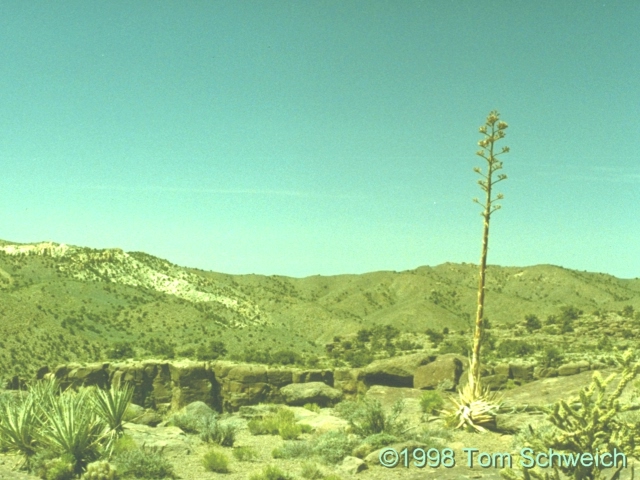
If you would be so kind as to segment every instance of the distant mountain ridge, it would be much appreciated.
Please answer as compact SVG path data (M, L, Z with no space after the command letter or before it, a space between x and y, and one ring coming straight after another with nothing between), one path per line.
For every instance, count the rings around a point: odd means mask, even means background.
M391 324L402 332L424 335L426 328L470 333L476 304L478 265L447 263L433 267L424 266L402 272L382 271L356 275L316 276L302 278L256 275L232 275L182 267L143 252L125 252L120 249L93 249L49 242L28 244L0 241L0 374L72 361L100 361L114 342L129 342L140 352L155 352L168 342L176 345L176 351L188 352L211 340L223 341L230 353L259 349L293 350L304 355L323 355L325 345L335 337L353 334L363 328ZM487 272L486 314L494 327L522 322L525 315L534 314L542 319L559 313L563 306L573 306L590 314L597 311L618 311L629 305L640 311L640 279L619 279L608 274L581 272L550 265L523 267L505 267L490 265Z

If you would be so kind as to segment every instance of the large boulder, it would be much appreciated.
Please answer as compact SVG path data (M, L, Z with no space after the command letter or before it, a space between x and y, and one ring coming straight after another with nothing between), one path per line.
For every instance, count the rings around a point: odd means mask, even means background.
M434 389L439 388L445 390L455 390L458 384L465 366L469 362L464 357L454 354L445 354L439 356L432 362L417 368L413 380L413 387L419 389Z
M399 421L406 420L412 425L418 425L422 420L422 411L420 405L420 399L424 392L420 390L409 388L402 388L374 385L365 393L365 398L379 401L381 405L386 412L391 412L392 408L397 402L402 401L404 406L401 414L398 419Z
M413 378L418 368L431 362L435 359L435 356L421 353L420 353L378 360L373 362L362 370L360 377L366 385L385 385L395 387L412 387L413 382Z
M325 406L334 404L338 402L342 399L343 395L341 391L331 387L321 382L310 382L308 383L290 384L280 389L280 393L287 405L299 406L308 403L315 403L321 406Z

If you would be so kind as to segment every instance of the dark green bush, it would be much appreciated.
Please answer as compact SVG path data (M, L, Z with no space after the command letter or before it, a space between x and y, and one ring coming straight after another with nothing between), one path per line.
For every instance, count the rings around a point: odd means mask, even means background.
M209 360L215 360L221 357L224 357L227 353L227 349L224 343L220 341L215 340L211 340L207 345L201 345L197 348L196 352L196 356L198 360L204 361Z
M497 356L502 358L517 357L521 357L533 354L535 351L535 347L529 342L521 340L504 339L498 346L496 353Z
M525 316L525 325L526 329L530 332L533 332L534 330L538 330L542 328L542 326L541 322L537 316L533 314L530 314Z
M302 364L302 357L296 352L289 350L281 350L274 352L271 356L271 362L278 364L285 365Z
M444 404L444 400L441 393L436 390L426 390L422 395L420 399L420 406L423 413L430 415L434 415L438 413L443 408Z
M556 367L562 364L563 356L561 350L556 347L552 346L547 346L544 351L542 359L541 364L546 367Z
M385 412L381 404L378 400L365 399L357 402L351 402L347 401L339 403L335 409L337 414L348 421L353 432L358 435L365 437L375 434L382 433L395 434L402 430L405 426L404 422L399 422L398 418L404 407L404 403L401 401L396 403L392 408L390 413Z
M113 359L118 359L131 358L135 357L135 352L132 345L128 342L115 342L111 347L107 349L107 354L108 358Z
M440 354L453 353L465 356L469 356L471 351L471 347L467 339L462 337L458 337L453 339L448 338L441 343L439 347Z

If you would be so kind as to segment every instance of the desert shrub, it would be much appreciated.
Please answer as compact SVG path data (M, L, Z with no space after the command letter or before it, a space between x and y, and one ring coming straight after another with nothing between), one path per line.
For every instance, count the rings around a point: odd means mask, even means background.
M233 456L239 461L252 461L258 459L258 454L256 450L250 447L246 446L240 446L242 447L237 447L232 450Z
M381 403L377 400L372 400L366 399L359 402L352 402L352 407L347 402L341 402L346 405L338 410L339 414L349 422L351 429L354 433L363 437L379 433L387 433L392 434L397 433L405 427L405 422L399 422L398 418L404 407L403 401L396 402L389 413L384 412Z
M302 433L303 427L295 424L295 415L293 411L287 408L279 408L276 412L268 415L261 419L254 418L248 422L247 426L251 434L256 435L270 434L273 435L281 435L283 439L291 439L295 438Z
M229 471L228 468L229 459L225 453L220 451L214 450L210 450L203 456L202 463L205 469L208 471L219 473L225 473Z
M312 449L308 443L303 441L286 441L279 447L277 447L272 450L272 457L276 459L287 459L303 457L308 457L311 453Z
M157 356L168 359L172 359L175 358L175 343L166 340L161 338L153 338L148 341L147 346L148 351L154 356Z
M420 405L422 412L428 415L435 415L443 408L444 404L444 400L441 393L436 390L426 390L421 396L420 401Z
M514 357L521 357L533 354L535 351L535 347L529 342L522 340L505 339L497 346L496 355L503 358Z
M215 340L211 340L207 345L201 345L197 348L196 353L197 359L202 361L209 360L215 360L226 355L227 353L227 349L224 343L220 341Z
M38 474L42 479L49 480L71 480L76 477L74 470L74 459L69 457L57 458L46 460L38 470Z
M396 342L396 347L403 351L413 350L421 348L421 345L408 339L402 339Z
M430 328L428 328L425 332L429 339L433 345L433 346L437 348L439 344L443 341L444 337L444 333L441 333L434 330Z
M562 321L560 329L561 334L562 333L570 333L574 331L573 324L573 319L569 318L564 318Z
M250 480L292 480L292 477L285 473L281 471L277 466L269 465L262 470L262 472L251 475Z
M115 456L121 455L129 451L139 449L134 439L130 436L125 434L117 439L114 444L112 452L112 455Z
M170 420L171 424L178 427L186 433L194 434L199 433L203 426L203 422L209 421L190 412L186 412L178 413L173 415Z
M534 330L538 330L542 327L542 323L541 322L537 316L533 314L530 314L525 316L525 325L526 329L530 332L533 332Z
M273 363L271 353L270 351L266 350L247 349L243 352L240 359L248 363L254 363L269 364Z
M302 428L298 425L291 423L284 423L278 426L278 432L282 439L287 440L293 440L297 439L302 432Z
M570 320L570 321L578 319L579 317L583 312L583 311L576 308L577 307L569 306L565 306L561 308L561 319L562 321L566 320Z
M360 368L368 365L374 360L374 356L366 350L357 350L353 351L345 352L344 357L345 361L348 362L351 367L356 368Z
M108 358L113 359L118 359L131 358L135 357L135 351L131 343L127 342L115 342L112 346L107 349L107 354Z
M549 315L545 323L547 324L545 325L555 325L558 323L558 319L557 316L553 315Z
M162 449L141 447L141 449L127 450L114 457L114 463L118 466L118 470L123 477L130 477L146 479L159 480L167 478L177 478L172 465L164 456Z
M352 451L352 455L359 458L364 458L370 453L376 450L401 441L399 437L385 433L378 433L365 438L361 444L355 447Z
M366 343L370 341L371 335L371 330L367 329L362 329L358 330L356 338L358 342L362 343Z
M325 462L329 464L336 464L343 460L346 456L351 455L352 450L361 442L351 438L343 431L329 431L315 438L312 442L312 452L320 457Z
M287 365L298 364L302 363L302 357L296 352L289 350L281 350L274 352L271 356L271 362L276 364Z
M563 358L562 352L559 348L552 346L547 346L544 351L541 361L541 365L547 367L556 367L562 364Z
M225 447L232 447L235 441L235 437L238 428L235 424L229 423L223 423L217 420L212 414L202 419L199 425L199 435L201 440L209 443L213 442Z
M609 336L601 336L596 345L599 350L610 351L612 348L612 343Z
M311 480L321 480L325 478L324 474L320 469L317 464L309 462L302 463L301 475L304 479Z
M439 349L440 354L453 353L465 356L469 356L471 351L470 345L467 339L462 337L458 337L453 339L446 339L440 344Z

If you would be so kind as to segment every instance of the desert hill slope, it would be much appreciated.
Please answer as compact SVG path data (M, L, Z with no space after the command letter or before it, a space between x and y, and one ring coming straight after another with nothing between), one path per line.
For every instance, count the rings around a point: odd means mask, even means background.
M303 356L324 355L324 345L336 336L344 336L377 325L394 325L399 331L424 333L427 328L438 330L469 331L475 306L477 267L471 264L445 264L400 272L381 271L357 275L315 276L303 278L254 275L231 275L181 267L148 254L117 249L91 249L47 242L26 245L0 240L0 371L3 375L29 375L40 366L67 362L104 360L115 343L130 342L138 356L161 355L168 350L190 357L198 347L212 340L223 341L230 355L253 349L292 350ZM596 311L618 311L629 305L640 311L640 279L621 279L601 273L580 272L550 265L526 267L502 267L493 265L488 268L487 315L494 327L522 322L525 315L534 314L542 318L559 313L562 307L571 306L589 313Z

